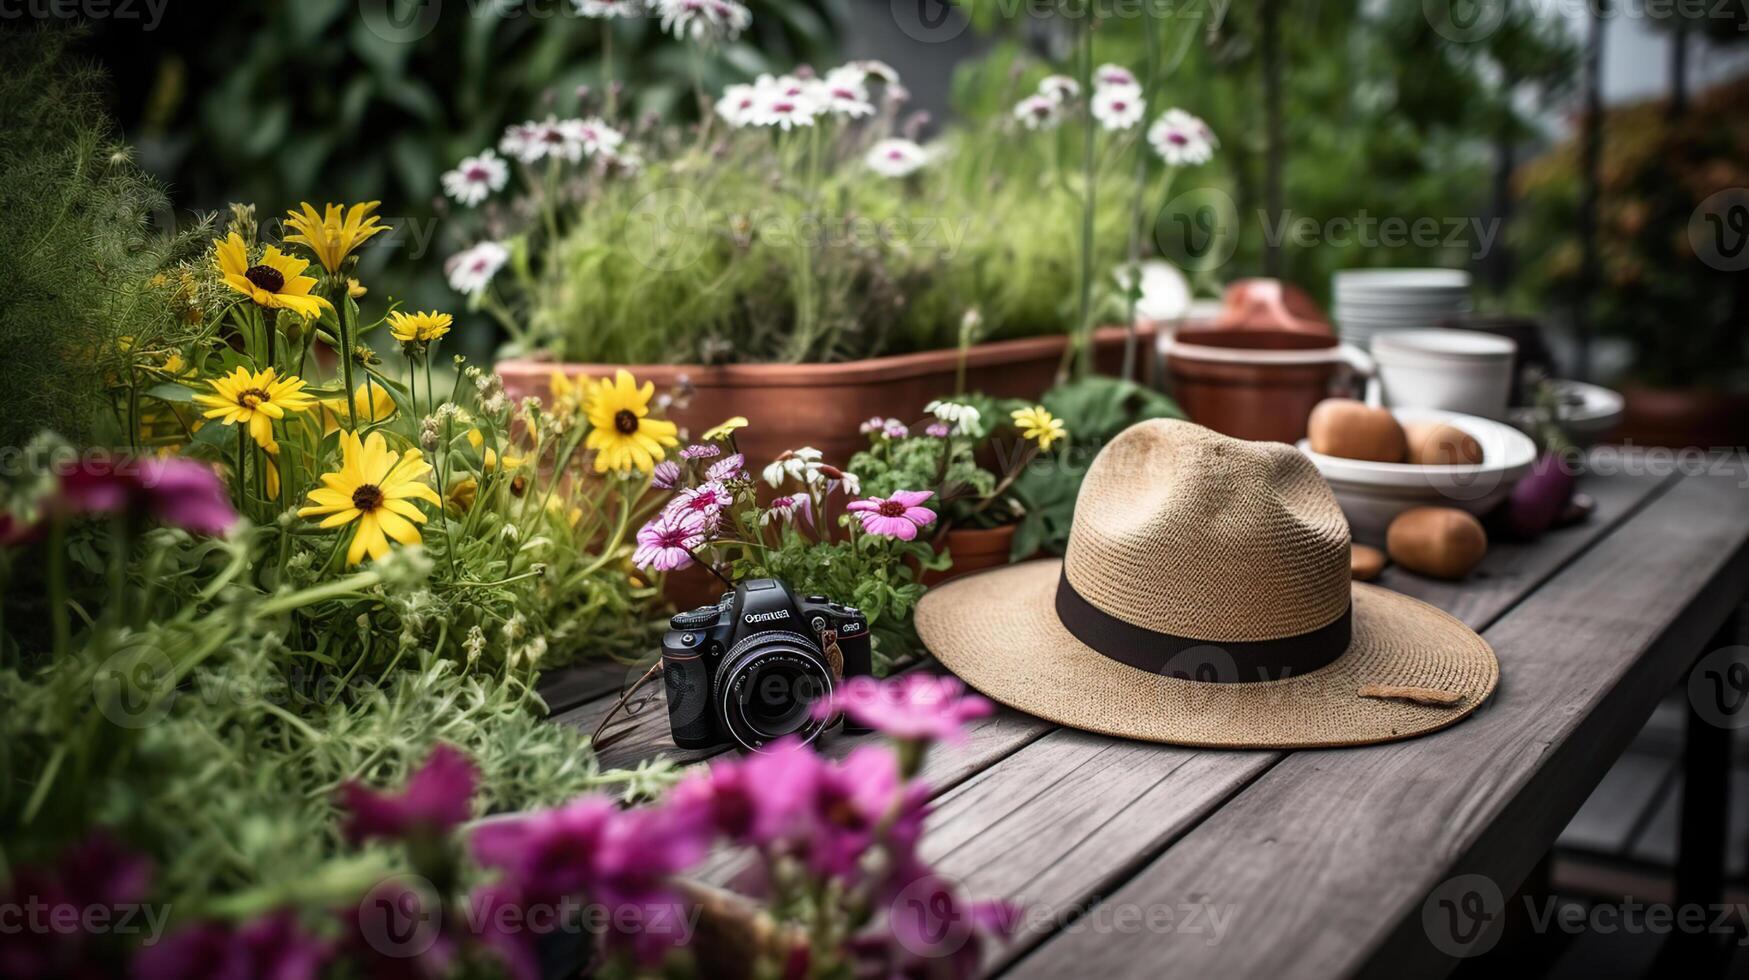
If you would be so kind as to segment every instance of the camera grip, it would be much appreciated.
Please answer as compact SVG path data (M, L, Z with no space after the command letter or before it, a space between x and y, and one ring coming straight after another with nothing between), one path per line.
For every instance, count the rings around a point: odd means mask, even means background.
M710 700L711 694L707 665L701 654L689 652L681 654L665 651L663 656L665 689L672 739L677 747L688 749L711 747L719 743L712 720Z
M865 628L856 635L848 638L840 637L837 642L843 659L843 679L861 676L872 676L872 644L869 631ZM843 730L845 734L868 734L870 729L855 724L846 716Z

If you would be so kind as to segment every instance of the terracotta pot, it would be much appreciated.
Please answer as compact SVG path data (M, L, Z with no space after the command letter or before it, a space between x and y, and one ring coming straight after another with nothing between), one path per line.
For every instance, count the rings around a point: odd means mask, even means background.
M1236 438L1293 443L1306 436L1309 414L1320 401L1341 391L1338 386L1353 374L1369 374L1372 368L1365 354L1328 336L1280 330L1204 329L1181 331L1165 344L1167 370L1172 395L1191 420Z
M685 405L669 409L668 416L693 438L729 417L745 416L752 424L736 436L751 466L760 467L785 450L806 446L820 449L827 461L841 464L867 445L859 424L874 416L898 418L908 423L921 419L925 404L954 393L959 350L941 350L828 364L626 365L640 381L653 381L659 390L676 387L684 380L694 391ZM966 388L993 396L1034 399L1051 387L1067 340L1061 335L979 344L966 353ZM548 396L550 374L557 369L569 376L610 377L618 366L517 359L499 362L497 368L511 397ZM1096 366L1112 374L1121 369L1124 330L1106 327L1095 334ZM1152 377L1153 328L1143 327L1138 340L1143 383Z
M1306 292L1298 287L1275 279L1252 278L1234 281L1224 292L1221 311L1215 323L1217 329L1241 329L1278 331L1329 338L1335 333L1326 314Z
M1749 444L1749 392L1727 392L1655 388L1637 385L1623 387L1624 417L1616 437L1621 443L1640 446L1689 447L1725 447Z
M952 566L946 571L924 573L921 580L924 585L932 586L969 573L1003 566L1009 563L1011 550L1018 525L1011 524L993 528L956 528L937 538L936 549L946 548L952 557Z

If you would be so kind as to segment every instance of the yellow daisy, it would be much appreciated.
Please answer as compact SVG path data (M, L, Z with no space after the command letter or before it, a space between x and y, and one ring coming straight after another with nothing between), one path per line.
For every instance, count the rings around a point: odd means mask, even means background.
M678 446L677 428L673 422L648 418L648 404L654 393L654 384L647 382L640 388L630 373L620 368L613 379L603 379L592 387L586 409L591 428L585 445L596 452L594 467L596 472L637 470L647 475L665 456L664 447Z
M395 414L397 407L392 396L385 385L381 383L360 384L353 394L353 409L361 424L368 424L386 420ZM324 437L349 424L350 418L344 397L336 396L320 400Z
M1016 410L1011 413L1014 425L1021 430L1024 438L1036 442L1041 452L1048 452L1056 441L1066 438L1068 434L1065 424L1061 420L1056 418L1042 406L1034 406L1029 408Z
M390 539L408 546L421 544L423 539L416 525L425 523L426 517L412 501L421 499L440 507L443 503L434 489L421 480L431 469L417 448L402 454L389 451L381 432L374 432L362 441L355 432L343 432L340 437L343 454L341 470L321 475L322 486L309 491L309 505L299 509L299 517L323 516L322 528L337 528L356 521L357 527L348 550L348 565L359 563L365 555L378 560L388 553Z
M483 471L488 473L496 470L498 462L498 455L494 448L485 447L482 454ZM479 428L469 429L466 437L472 447L478 450L482 449L484 442L484 435ZM505 466L511 470L519 469L527 461L527 457L511 455L507 449L503 459Z
M593 384L586 378L573 379L562 372L556 370L551 373L549 381L549 390L552 397L554 414L565 417L584 411Z
M294 234L286 236L286 242L305 245L329 274L338 271L343 261L368 239L390 229L373 213L381 202L368 202L355 205L348 210L339 204L326 204L325 213L319 215L311 204L303 202L300 211L289 211L287 221Z
M217 419L224 425L244 424L257 444L272 451L276 445L271 424L291 413L304 413L316 405L316 398L303 392L306 383L295 375L280 379L273 368L253 374L240 365L229 375L207 381L215 393L196 395L194 400L207 409L204 414L207 419Z
M702 434L705 441L717 441L727 439L733 432L750 424L745 417L737 416L729 419Z
M264 308L289 310L306 319L319 318L323 309L332 309L328 300L310 294L317 281L301 274L310 262L281 253L277 247L269 246L259 264L250 265L247 245L238 233L232 232L224 241L216 243L216 265L226 285Z
M437 340L448 333L453 322L452 316L446 313L426 312L409 314L394 310L388 317L389 328L393 337L404 344L425 344Z

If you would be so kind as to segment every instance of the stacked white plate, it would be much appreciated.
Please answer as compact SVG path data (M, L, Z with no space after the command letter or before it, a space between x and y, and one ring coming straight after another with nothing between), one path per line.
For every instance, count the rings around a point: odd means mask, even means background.
M1446 320L1472 311L1471 276L1466 271L1443 269L1367 269L1338 271L1334 278L1334 316L1342 339L1363 349L1369 349L1373 336L1379 333L1437 327Z

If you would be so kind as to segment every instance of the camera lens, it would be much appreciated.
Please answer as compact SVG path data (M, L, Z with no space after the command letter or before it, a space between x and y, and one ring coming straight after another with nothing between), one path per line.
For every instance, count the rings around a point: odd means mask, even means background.
M812 704L831 693L834 684L829 669L814 643L799 634L770 630L744 638L721 661L715 687L718 697L717 711L720 725L742 748L755 751L784 736L794 736L807 743L817 736L826 724L812 717Z

